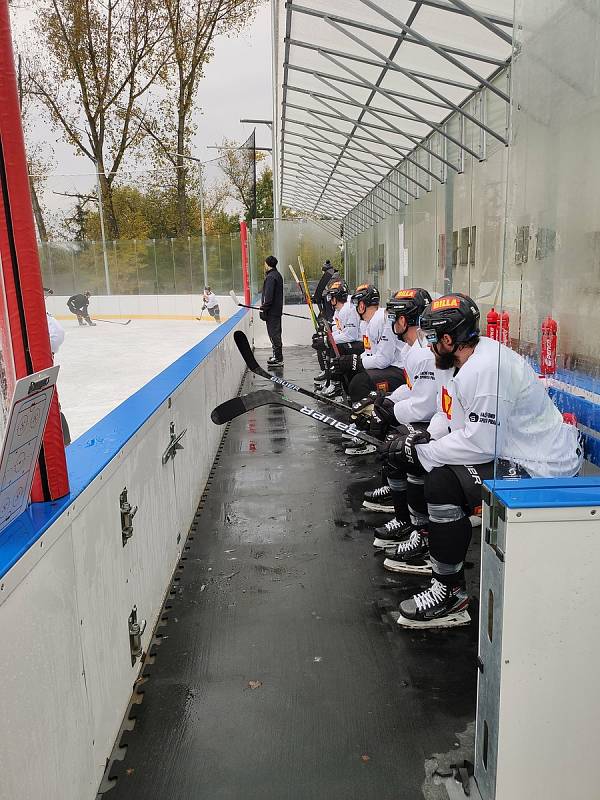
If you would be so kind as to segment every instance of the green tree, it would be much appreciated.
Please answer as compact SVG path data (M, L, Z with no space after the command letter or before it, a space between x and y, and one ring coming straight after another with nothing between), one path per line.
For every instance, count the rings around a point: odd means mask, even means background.
M257 180L256 191L256 196L257 218L270 219L274 217L273 206L273 174L271 168L266 167L262 172Z

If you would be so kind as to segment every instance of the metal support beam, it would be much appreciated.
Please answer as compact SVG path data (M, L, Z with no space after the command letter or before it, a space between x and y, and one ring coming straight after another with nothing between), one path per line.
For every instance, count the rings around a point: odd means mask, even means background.
M357 37L342 28L339 28L340 32L381 59L385 64L374 62L379 66L383 67L386 64L388 68L403 74L418 85L423 89L448 105L450 109L464 116L476 125L482 124L475 117L467 112L461 107L443 95L431 86L420 79L418 73L404 68L394 62L379 51L361 40ZM490 128L488 132L506 144L506 139L501 137ZM467 89L471 92L475 91L477 87L470 86L463 84L459 87ZM317 47L316 49L324 53L332 52L326 49ZM340 54L332 53L334 56Z
M293 12L324 19L328 18L340 24L395 39L398 35L396 31L376 26L370 23L352 19L316 9L303 6L294 5ZM404 39L408 43L431 48L432 44L450 54L479 61L497 66L504 66L505 61L487 54L464 50L437 42L427 43L410 33Z
M382 16L393 24L398 26L405 34L409 34L420 40L423 44L457 68L475 80L480 84L486 87L506 102L510 103L510 98L493 84L456 58L448 52L444 51L441 47L406 24L393 15L388 12L372 0L359 0L369 8Z
M513 42L513 38L499 28L493 19L488 16L485 16L461 0L449 0L449 2L463 13L471 17L476 20L482 25L504 41L512 46Z
M471 16L471 14L460 10L460 8L451 4L451 0L420 0L420 4L424 6L440 9L449 12L461 15ZM498 26L513 27L513 20L511 19L494 14L487 13L482 17L486 20Z

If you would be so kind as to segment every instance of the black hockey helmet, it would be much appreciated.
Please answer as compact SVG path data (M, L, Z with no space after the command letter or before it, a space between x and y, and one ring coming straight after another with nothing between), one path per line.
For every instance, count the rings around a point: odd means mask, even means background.
M399 316L405 316L408 326L413 326L418 325L419 320L425 308L433 300L427 290L420 288L410 288L397 291L387 303L386 308L388 320L393 326Z
M461 293L453 293L441 297L431 302L425 309L421 317L420 326L424 332L429 344L434 344L445 334L449 334L452 338L455 345L467 342L471 339L479 335L480 310L471 298Z
M359 303L363 302L366 307L373 306L379 306L380 302L380 294L378 289L374 285L365 283L358 286L352 295L351 299L354 306L358 307Z
M349 292L348 286L342 279L335 279L328 284L326 291L326 299L329 303L334 299L338 300L342 302L346 302Z

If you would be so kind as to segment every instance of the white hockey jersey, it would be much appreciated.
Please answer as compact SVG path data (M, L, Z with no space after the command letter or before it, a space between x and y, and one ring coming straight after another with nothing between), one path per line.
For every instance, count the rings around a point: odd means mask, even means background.
M350 298L341 307L337 307L334 311L332 330L333 338L336 344L349 343L361 340L360 325L360 318L357 311Z
M373 316L364 330L363 335L364 352L361 356L362 362L365 369L383 369L392 366L402 369L404 365L406 345L398 339L391 329L385 309L380 308Z
M522 465L532 477L568 477L577 474L583 460L576 427L563 422L562 415L550 399L537 375L523 357L496 341L482 336L471 356L455 375L451 370L443 375L453 376L443 382L438 397L438 410L427 428L435 441L416 447L420 460L426 470L449 464L475 465L492 461L496 456Z
M395 416L399 423L429 422L437 410L437 397L438 385L442 382L445 372L436 369L434 355L428 346L418 339L408 349L404 367L405 383L388 396L395 402L394 411Z

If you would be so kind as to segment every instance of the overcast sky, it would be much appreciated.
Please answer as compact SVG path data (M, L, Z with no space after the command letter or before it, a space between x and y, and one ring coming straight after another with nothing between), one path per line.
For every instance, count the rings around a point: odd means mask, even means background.
M272 112L271 71L271 18L270 5L267 1L259 10L253 22L239 35L233 38L221 37L215 40L214 57L205 69L205 74L199 85L194 118L199 127L190 152L203 160L214 159L218 153L208 147L220 143L225 138L243 142L251 132L253 126L239 124L242 118L271 119ZM54 211L73 203L57 196L54 191L84 191L93 185L93 166L88 159L78 155L44 124L34 126L36 139L43 144L50 144L54 151L54 165L44 197L45 204ZM26 5L12 9L12 22L15 36L22 39L31 23L31 14ZM270 146L270 129L264 126L257 126L257 145ZM208 180L216 171L207 167Z

